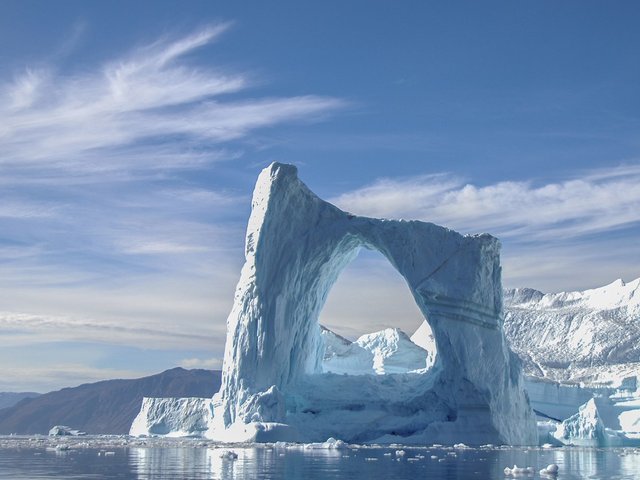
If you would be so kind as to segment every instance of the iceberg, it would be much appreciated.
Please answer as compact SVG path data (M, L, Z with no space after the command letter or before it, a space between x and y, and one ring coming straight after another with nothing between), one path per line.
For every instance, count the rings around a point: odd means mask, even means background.
M298 178L295 166L274 163L260 173L254 192L246 236L245 261L228 321L221 391L213 397L213 417L204 436L221 441L287 441L322 442L331 437L350 442L404 443L535 444L537 440L536 422L524 389L519 359L509 350L504 334L499 240L487 234L466 236L427 222L363 218L343 211L316 196ZM372 355L371 366L376 375L335 374L324 369L326 352L332 347L337 371L339 355L355 347L324 335L317 319L333 283L362 247L379 251L404 278L428 324L437 353L429 365L429 349L417 346L423 371L400 369L392 348L383 356ZM362 349L362 366L369 363L366 353L409 340L393 329L355 343Z
M636 447L640 446L640 426L638 422L640 415L640 402L637 395L625 398L619 392L608 397L593 397L579 407L578 412L556 425L548 425L546 433L546 440L551 441L556 440L559 444L569 445L603 447L610 446L625 446Z
M86 433L72 428L68 426L60 425L56 425L50 429L48 435L51 436L81 436L86 435Z
M585 446L601 446L606 444L606 436L604 424L602 422L594 399L593 398L580 407L578 412L561 423L552 435L563 443Z
M298 178L295 166L274 163L261 173L256 184L246 238L245 261L228 321L221 390L211 399L146 399L130 430L132 435L200 436L224 442L302 442L312 445L355 443L537 444L537 426L524 386L519 359L510 351L504 334L499 241L487 234L466 236L430 223L360 217L344 212L317 197ZM319 314L334 283L361 248L378 250L404 278L425 320L411 338L395 327L364 335L353 343L318 325Z
M213 407L211 399L191 397L179 398L156 398L144 397L142 403L141 410L133 421L130 430L130 436L151 436L198 437L203 436L212 420L213 416Z

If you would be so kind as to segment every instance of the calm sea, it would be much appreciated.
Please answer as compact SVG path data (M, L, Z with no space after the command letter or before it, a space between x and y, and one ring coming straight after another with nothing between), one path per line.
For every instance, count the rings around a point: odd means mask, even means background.
M356 480L401 479L504 479L504 466L534 466L536 474L517 478L541 478L537 472L547 464L556 463L560 468L557 479L640 479L640 449L538 448L498 448L458 449L439 447L420 448L406 447L352 447L341 450L310 449L302 447L236 446L228 448L194 440L131 440L124 438L91 438L60 440L41 438L0 438L0 478L13 479L305 479L351 479ZM229 449L237 454L237 460L223 454Z

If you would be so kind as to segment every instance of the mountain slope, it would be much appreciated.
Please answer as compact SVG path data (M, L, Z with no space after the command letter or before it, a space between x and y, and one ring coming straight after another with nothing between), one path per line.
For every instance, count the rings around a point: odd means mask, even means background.
M525 372L529 375L565 381L608 381L640 371L640 278L625 284L621 279L603 287L584 291L547 294L528 288L507 290L504 295L505 315L505 333L513 350L523 360Z
M10 407L16 404L22 400L26 398L32 398L36 397L40 395L39 393L31 392L0 392L0 410L6 408Z
M24 399L12 407L0 410L0 434L14 433L21 434L47 433L52 426L62 424L92 434L128 434L131 423L140 409L143 397L210 397L219 390L221 371L188 370L176 368L152 376L128 380L110 380L68 388L42 395L36 398Z

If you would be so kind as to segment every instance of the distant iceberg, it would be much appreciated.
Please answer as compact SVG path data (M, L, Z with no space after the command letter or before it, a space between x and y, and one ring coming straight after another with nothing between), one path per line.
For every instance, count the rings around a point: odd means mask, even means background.
M82 431L63 425L56 425L50 429L48 435L51 436L83 436L87 434Z

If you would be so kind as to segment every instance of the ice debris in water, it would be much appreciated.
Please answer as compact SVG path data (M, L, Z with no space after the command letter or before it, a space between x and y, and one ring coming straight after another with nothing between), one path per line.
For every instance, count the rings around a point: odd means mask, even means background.
M540 470L540 475L551 476L556 476L558 473L558 465L554 464L549 464L548 466Z
M231 450L226 450L228 451L224 451L220 456L220 458L226 459L229 460L234 460L238 458L238 454L235 452Z
M305 449L342 449L347 448L347 444L344 441L330 437L325 442L319 443L311 443L305 444Z
M533 467L519 467L514 464L513 468L505 467L504 472L505 476L513 476L528 475L532 475L536 472Z

